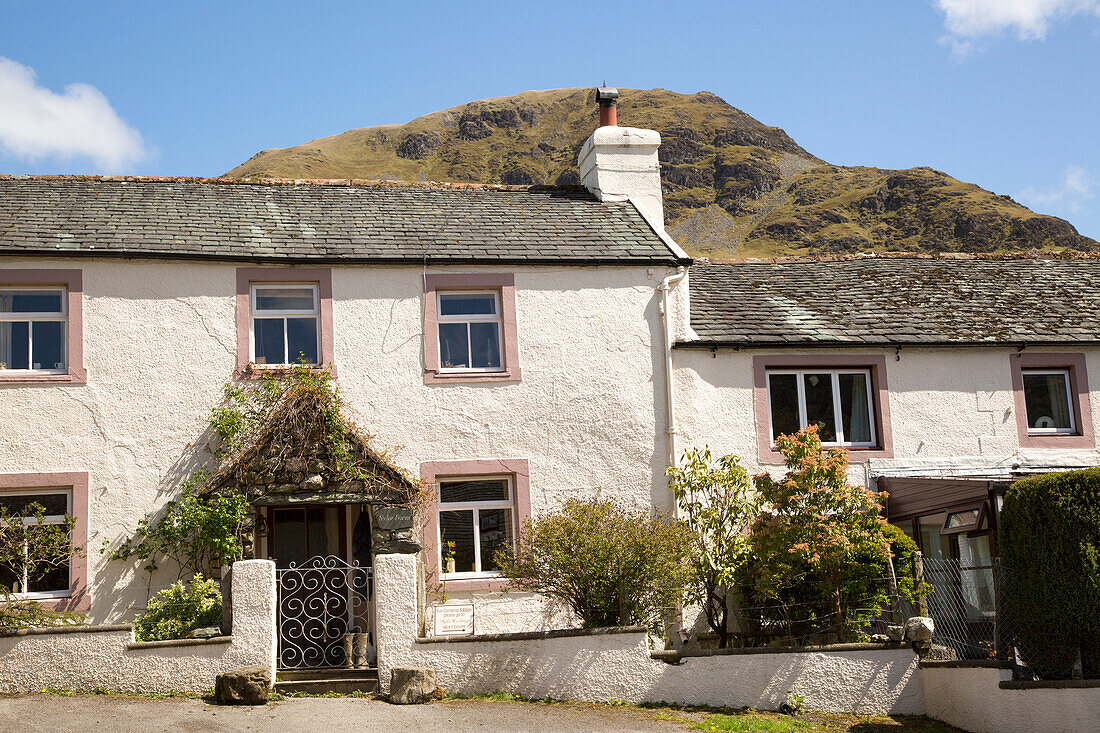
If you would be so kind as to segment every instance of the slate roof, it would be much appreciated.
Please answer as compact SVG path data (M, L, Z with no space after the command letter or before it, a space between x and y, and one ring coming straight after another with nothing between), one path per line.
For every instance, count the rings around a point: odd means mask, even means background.
M981 258L949 259L877 257L845 260L696 265L690 271L691 324L700 340L678 344L679 348L723 345L732 347L939 344L1043 344L1100 342L1100 259Z
M678 264L677 258L631 203L600 203L583 187L468 186L464 184L403 184L376 182L251 182L222 179L173 179L43 176L0 176L0 254L101 255L344 263L637 264Z

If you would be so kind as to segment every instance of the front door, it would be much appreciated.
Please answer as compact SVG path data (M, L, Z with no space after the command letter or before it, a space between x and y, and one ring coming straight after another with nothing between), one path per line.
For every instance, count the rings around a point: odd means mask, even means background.
M260 547L262 554L275 561L278 583L279 669L338 667L351 666L345 636L349 634L368 634L367 656L372 657L371 586L369 514L365 506L356 505L307 506L261 508L268 528L267 537Z

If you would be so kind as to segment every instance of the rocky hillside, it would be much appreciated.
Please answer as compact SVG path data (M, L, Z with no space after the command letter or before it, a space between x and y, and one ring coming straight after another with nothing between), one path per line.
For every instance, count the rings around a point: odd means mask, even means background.
M830 165L803 149L781 129L766 126L711 93L681 94L663 90L622 90L618 114L620 124L659 130L663 137L660 155L668 231L692 254L713 257L836 254L866 251L995 252L1040 249L1093 251L1100 247L1064 220L1035 213L1014 201L928 168L894 170ZM361 128L289 148L264 150L226 174L235 177L345 178L486 182L513 184L565 184L579 181L575 161L580 146L599 122L593 90L582 88L539 91L473 102L420 117L405 124Z

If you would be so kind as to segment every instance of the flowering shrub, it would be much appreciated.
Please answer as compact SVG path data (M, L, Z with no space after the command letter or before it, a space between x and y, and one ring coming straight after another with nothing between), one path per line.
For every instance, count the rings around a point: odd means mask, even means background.
M841 640L846 640L887 604L887 565L898 550L910 555L915 545L899 531L891 529L881 514L879 496L865 488L848 483L848 452L843 449L824 450L815 425L791 435L778 436L777 447L786 460L787 474L778 481L763 473L753 479L762 503L762 511L753 526L752 543L753 558L747 572L754 607L758 607L758 630L779 623L795 633L828 630ZM901 589L912 594L911 583Z
M184 638L194 629L220 625L222 618L222 603L217 581L198 575L186 586L180 580L150 599L147 611L135 622L135 636L140 641L151 641Z

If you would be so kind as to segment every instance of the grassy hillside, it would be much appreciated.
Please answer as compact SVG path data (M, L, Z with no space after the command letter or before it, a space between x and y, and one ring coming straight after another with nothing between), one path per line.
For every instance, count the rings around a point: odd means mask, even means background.
M707 256L763 256L871 251L986 252L1038 249L1096 250L1097 242L1079 235L1067 221L1034 213L1011 200L928 168L895 170L831 166L802 148L780 129L766 126L711 93L681 94L664 90L625 90L620 90L619 124L655 129L662 133L661 159L667 229L692 254ZM530 184L577 183L576 153L599 121L592 89L580 88L524 92L514 96L482 100L426 115L405 124L361 128L293 147L262 151L226 174L237 177L352 178Z

